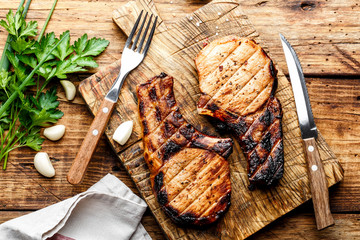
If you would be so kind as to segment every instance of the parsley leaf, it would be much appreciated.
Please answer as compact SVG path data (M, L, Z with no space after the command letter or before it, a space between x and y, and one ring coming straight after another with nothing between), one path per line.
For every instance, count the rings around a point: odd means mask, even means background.
M78 65L84 67L89 67L94 68L98 67L98 65L95 60L94 61L92 57L78 57L80 58L76 58L76 60L74 62Z
M48 110L52 110L57 108L60 102L58 101L57 100L58 97L56 95L56 87L53 87L45 93L41 93L39 99L38 97L38 101L34 101L35 106L42 109Z
M5 92L6 90L6 89L10 80L11 80L11 76L9 76L9 72L4 69L1 69L0 72L0 86Z
M103 39L99 38L95 38L95 37L89 40L86 39L88 38L87 34L84 34L84 35L74 42L74 48L77 54L82 57L91 56L96 56L103 52L108 45L110 41Z
M24 18L22 15L21 11L16 12L15 15L13 13L11 9L6 16L7 22L4 20L0 20L0 25L6 29L9 33L11 35L14 37L18 38L23 37L27 37L31 36L32 37L36 36L37 32L37 29L38 25L36 21L30 21L27 25Z
M17 53L21 53L27 49L31 48L34 45L35 41L33 40L26 41L24 38L19 38L15 41L11 41L10 44L10 45L14 51L15 50Z
M6 56L7 56L9 61L12 65L14 67L14 71L17 77L20 81L24 80L27 76L26 72L25 74L26 69L24 65L20 62L17 56L12 53L8 50L6 50Z
M37 62L36 58L28 55L18 55L17 58L23 63L31 67L31 68L35 68L38 62Z
M53 55L60 59L62 61L64 61L66 57L73 53L73 48L70 44L70 35L68 35L57 48L53 51ZM69 32L70 31L67 31L60 35L60 39L65 34Z
M29 147L36 151L40 151L41 150L41 146L44 141L44 138L41 138L40 133L40 128L34 128L27 132L18 132L17 135L18 139L20 139L20 143L18 144Z
M41 146L45 139L40 137L40 130L37 131L33 130L27 135L24 145L31 148L32 149L36 151L40 151L42 147Z
M15 23L14 15L11 9L6 16L7 22L5 20L1 20L0 23L1 26L4 27L7 32L9 32L10 35L16 35L17 31L17 30L14 23Z
M83 68L74 63L69 59L62 62L59 62L56 67L56 69L55 76L59 78L60 79L64 79L66 78L66 74L71 73L85 71L87 70Z
M56 109L59 105L59 101L57 101L56 88L53 88L45 93L41 93L37 100L32 96L28 96L23 104L23 107L20 113L19 118L20 123L27 128L38 127L42 127L49 126L50 123L54 123L63 116L62 112Z
M34 37L37 35L37 29L38 25L36 21L31 21L27 24L22 24L20 30L19 37L25 37L29 36Z
M39 42L35 42L34 46L29 51L25 51L25 53L34 53L37 58L38 62L41 62L46 56L50 51L54 45L56 40L54 32L47 34L41 39L40 44ZM51 54L47 57L46 62L55 58L53 54Z
M74 45L74 49L75 51L78 55L82 55L81 54L84 50L87 44L87 38L88 38L87 34L84 34L84 35L80 37L76 42L75 40L73 47Z

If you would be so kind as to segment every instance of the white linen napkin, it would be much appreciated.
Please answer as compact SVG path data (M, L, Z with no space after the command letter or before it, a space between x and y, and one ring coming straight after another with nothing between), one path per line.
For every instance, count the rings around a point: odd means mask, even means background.
M146 240L151 239L147 232L140 222L143 215L147 207L146 203L132 192L126 185L113 175L108 174L86 191L68 199L32 213L8 221L0 225L0 239L25 240L40 240L49 238L55 235L54 239L98 240Z

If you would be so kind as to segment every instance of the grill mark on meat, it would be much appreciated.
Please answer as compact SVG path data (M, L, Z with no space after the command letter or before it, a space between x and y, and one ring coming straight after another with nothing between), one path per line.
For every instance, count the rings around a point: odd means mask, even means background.
M225 104L226 108L229 108L227 107L233 108L234 103L239 97L242 93L244 95L245 90L247 90L247 88L252 82L252 80L259 80L260 77L262 77L257 75L263 74L262 73L266 75L266 68L268 63L266 63L263 67L263 68L258 71L245 85L244 87L236 92L234 97L233 98L229 103ZM255 92L256 96L252 96L253 98L250 103L246 102L247 107L241 112L242 116L244 114L246 114L246 110L254 100L256 98L260 95L259 93L263 91L265 89L268 84L263 84L259 87L261 88L257 90L259 92Z
M171 156L179 151L180 151L181 147L180 145L171 140L169 141L168 141L164 147L164 152L162 160L165 161L169 159L170 157Z
M232 45L232 49L231 48L230 52L226 53L228 55L221 56L221 52L219 55L222 57L222 61L218 62L218 65L216 65L210 69L208 71L206 75L207 76L209 76L216 68L222 64L225 60L234 50L240 46L232 43L232 41L230 41L226 40L219 44L222 45ZM210 53L215 50L217 46L215 46L210 52L204 56L205 58L209 56L209 53ZM232 39L236 41L240 40L241 39L237 38L236 39Z
M260 46L247 43L245 39L241 40L242 43L257 49L235 72L229 66L227 61L221 73L204 76L202 70L208 68L208 65L214 65L214 70L218 66L215 61L202 54L204 50L211 57L211 50L217 45L225 41L229 41L230 37L225 37L224 40L217 40L211 43L201 51L195 61L198 70L201 94L198 104L198 110L199 114L208 115L217 119L225 123L226 127L231 130L238 141L248 162L248 175L250 183L250 187L256 185L269 185L275 182L282 177L284 164L282 132L282 124L281 126L282 114L281 105L277 98L273 97L277 86L277 71L272 61L267 54ZM246 56L250 55L249 47L234 50L240 52L243 51ZM223 80L219 78L222 74L231 75L229 79ZM235 62L239 52L234 52L236 57L228 59ZM212 84L220 87L206 87ZM225 46L220 50L228 51ZM210 89L216 89L215 93Z
M149 97L150 95L151 100L156 101L157 99L156 91L155 87L152 87L149 92Z
M139 103L139 111L141 115L144 115L144 102L140 100L139 101L138 105Z
M195 211L200 213L200 215L204 212L215 202L213 199L212 195L215 196L215 194L213 194L213 191L217 191L217 192L221 193L222 196L226 195L226 190L229 186L224 182L222 182L214 177L213 177L209 180L211 181L215 180L212 186L210 186L197 193L195 197L197 200L193 202L190 202L187 207L183 210L183 214L185 212L195 212ZM202 209L202 211L199 210Z
M148 129L147 123L144 119L142 122L143 130L143 134L146 135L147 135L149 130Z
M219 61L219 67L223 66L222 65L231 55L240 45L236 46L225 58L224 57L220 63ZM211 75L212 74L217 70L217 67L216 67L214 68L213 68L207 76Z
M231 154L233 141L229 138L222 139L205 135L201 133L183 119L173 95L173 78L166 75L162 78L158 77L153 78L147 83L139 85L137 89L140 117L144 134L144 158L150 170L150 179L153 191L157 200L167 215L176 223L183 225L201 226L213 223L226 211L229 205L231 188L229 166L225 158ZM196 197L203 195L209 185L213 184L211 179L218 185L210 190L214 193L210 199L200 200ZM189 211L182 211L189 206ZM213 178L221 175L221 178ZM198 203L191 205L194 201ZM201 188L194 189L197 186Z
M257 96L257 97L252 100L248 105L248 107L242 112L254 112L249 110L252 106L252 104L257 102L257 100L261 98L264 92L266 92L268 89L269 87L272 91L273 87L273 83L269 83Z
M161 114L160 110L158 106L155 106L155 113L156 119L159 123L161 120Z
M221 198L218 202L218 200L212 201L207 202L208 206L209 207L203 208L205 210L200 214L204 214L209 210L207 209L212 209L219 206L219 205L223 205L225 203L222 200ZM224 193L223 196L226 197L227 189L228 187L226 183L224 182L219 185L218 186L219 191ZM205 197L208 198L209 198L209 195L213 195L211 191L207 192L204 192Z
M180 174L180 172L189 167L189 165L195 161L200 158L204 158L205 157L200 155L206 154L202 152L198 152L200 153L194 157L193 160L188 160L187 164L186 162L182 169L180 167L179 171L178 171L171 176L169 177L171 178L167 179L167 172L164 177L166 179L167 185L171 183L174 178ZM161 169L162 172L164 168L168 166L164 165L163 166Z
M202 169L198 175L198 178L194 179L189 185L182 190L182 192L172 199L169 204L170 204L177 200L177 196L178 198L184 191L188 193L187 196L192 195L195 191L196 195L192 196L192 199L196 199L193 201L185 201L185 205L183 204L182 203L183 210L179 213L182 214L187 211L187 209L190 205L198 203L197 202L198 198L219 181L222 183L221 179L217 181L217 176L222 174L221 173L226 170L225 166L218 165L214 167L210 164L203 169ZM209 182L210 183L207 187L207 185L201 185L201 183L202 179L197 179L201 177L206 179L205 182ZM212 174L208 174L206 173L210 170ZM193 189L193 191L189 192L189 189ZM201 215L201 212L198 213Z
M185 123L179 127L175 126L174 127L176 130L176 132L175 132L168 137L169 138L163 138L166 140L156 149L155 150L159 150L163 148L165 144L166 144L172 139L179 138L180 136L179 137L177 136L181 133L179 133L179 130L183 125L187 124ZM153 155L157 152L155 151L149 156L153 157ZM153 138L149 138L147 139L151 139ZM164 132L165 134L166 129Z
M199 156L199 157L193 160L188 166L189 168L192 163L194 165L193 169L189 170L185 168L180 172L179 172L177 176L167 183L167 186L171 186L172 184L175 180L179 180L180 184L181 184L181 188L177 188L178 192L170 198L167 198L171 205L171 201L175 199L178 196L183 193L183 191L197 180L197 177L204 175L206 176L207 171L209 170L210 166L207 161L204 161L204 155L203 157ZM209 157L209 153L205 153L205 157ZM175 178L180 178L178 179Z
M256 181L260 181L263 182L268 185L272 183L274 181L279 180L277 179L275 173L277 173L280 169L284 169L278 164L273 164L272 163L281 161L283 161L279 159L281 155L282 154L275 154L276 158L275 159L271 156L274 151L278 151L283 148L282 145L283 144L281 140L278 140L276 144L274 145L273 150L268 156L266 160L263 164L259 165L256 171L252 174L250 178L250 183L254 185ZM263 170L268 171L274 172L271 174L261 174L260 175L257 174ZM275 176L274 178L269 178L269 176ZM268 166L266 166L270 164L272 164L273 165ZM277 147L280 146L279 148ZM281 175L282 177L282 172Z
M215 208L221 208L222 205L226 204L230 205L230 196L231 196L229 192L228 194L227 194L220 199L219 201L214 203L208 210L203 213L204 216L207 212L207 211L211 210L210 211Z
M215 99L218 99L219 95L221 96L225 88L227 88L228 85L227 84L228 82L233 81L234 83L234 85L236 85L235 76L239 76L239 72L244 71L245 68L242 68L242 67L247 65L249 59L253 58L255 54L256 54L260 51L255 51L242 65L239 69L232 74L231 77L229 77L227 81L222 84L218 89L216 93L214 93L213 97L210 98L210 101L215 101ZM238 89L242 89L243 88L242 86ZM261 69L260 67L259 72ZM251 79L247 80L250 81ZM237 80L239 80L238 78Z
M156 92L156 88L153 86L151 86L151 80L149 82L142 85L142 87L146 87L147 85L151 87L149 93L148 97L151 99L148 103L152 105L147 107L149 108L150 107L154 108L154 113L158 121L156 121L160 123L154 128L156 130L166 118L170 115L172 111L174 106L175 100L173 96L173 92L172 88L171 88L169 93L165 96L166 102L165 100L166 105L169 110L165 115L161 112L158 105L156 105L157 101L155 100L159 100L161 101L163 97L160 97L160 99L157 98ZM143 115L145 114L145 105L143 100L140 100L139 105L140 114ZM164 78L165 74L166 73L162 73L158 76L160 78ZM160 86L160 90L169 89L162 86ZM152 78L156 80L157 77ZM152 131L154 129L149 129Z
M226 83L238 70L240 68L245 64L246 65L248 59L249 59L256 53L256 49L242 62L239 61L235 62L233 61L228 64L231 74L227 73L228 71L229 70L224 69L223 65L228 61L230 57L234 57L233 54L245 45L238 44L240 45L236 48L235 48L233 52L226 57L219 67L219 72L221 72L220 76L222 80L226 80L222 82L221 80L222 84L227 84ZM205 79L202 81L206 82L210 79L216 74L217 70L216 67L213 72L207 75ZM216 89L211 89L211 93L217 89L218 89L217 85L213 85L210 87L216 87ZM200 88L202 88L202 86L200 83Z
M242 86L237 89L235 88L236 93L235 94L235 95L224 98L224 96L230 95L229 93L234 91L234 89L233 88L228 86L228 84L224 84L214 95L211 99L211 101L219 102L224 106L220 106L225 109L229 109L229 103L230 103L235 99L239 98L240 93L241 94L245 94L243 92L245 88L246 87L251 83L253 79L257 74L263 70L267 63L265 60L265 63L260 65L259 66L256 62L255 65L255 69L257 70L253 73L249 71L245 68L240 68L237 73L243 71L248 75L246 78L241 78L233 79L233 77L232 77L227 81L229 82L233 82L234 85ZM235 113L235 114L240 114L238 113L234 112L234 108L230 110ZM256 57L255 53L252 57L252 59ZM257 53L261 52L262 51L257 51ZM228 89L227 91L224 89ZM226 99L229 98L231 99ZM241 114L242 110L240 113Z
M271 122L274 117L272 113L267 109L265 109L265 111L261 114L256 117L248 128L248 129L241 137L239 134L239 137L244 138L244 139L250 136L256 128L256 127L260 127L264 126L268 128L268 127L271 123Z
M273 143L272 142L270 146L266 146L262 145L264 143L262 142L270 141L272 140L271 129L272 131L273 127L279 125L279 123L278 121L274 121L271 125L267 127L267 129L262 132L265 132L265 134L261 136L263 137L258 141L258 143L254 148L254 149L247 154L251 155L258 148L267 150L267 152L270 152L273 145ZM275 139L281 138L280 137L280 136L274 135ZM270 136L270 139L266 140L266 138L269 138ZM260 163L262 163L261 161Z

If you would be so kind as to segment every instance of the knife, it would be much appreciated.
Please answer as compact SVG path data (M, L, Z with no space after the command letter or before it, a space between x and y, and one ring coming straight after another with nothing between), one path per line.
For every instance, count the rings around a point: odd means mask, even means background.
M318 137L317 130L312 112L303 72L298 58L295 51L282 34L280 34L280 37L286 60L289 72L292 88L294 95L297 113L302 137L306 160L308 168L312 198L317 226L317 229L320 230L334 224L334 221L330 210L328 186L323 166L316 143L316 138Z

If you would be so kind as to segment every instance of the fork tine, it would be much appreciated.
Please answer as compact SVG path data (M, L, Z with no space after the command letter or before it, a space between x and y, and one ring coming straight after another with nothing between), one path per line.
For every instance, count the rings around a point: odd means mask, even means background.
M143 9L140 14L135 23L134 27L133 27L131 32L125 44L125 48L127 48L130 44L132 40L134 34L137 29L137 27L141 18L143 11Z
M146 14L139 30L135 39L131 48L133 51L135 48L137 43L140 36L145 23L148 15L147 11ZM146 36L147 30L146 28L145 34ZM150 19L151 21L151 18Z
M137 51L139 54L141 50L145 39L148 32L149 26L150 26L153 15L153 13L150 17L149 21L147 25L144 33L141 40L138 49L137 47Z
M146 55L148 50L154 34L155 30L158 17L159 16L156 16L153 26L149 35L149 37L146 44L144 49L143 54Z

